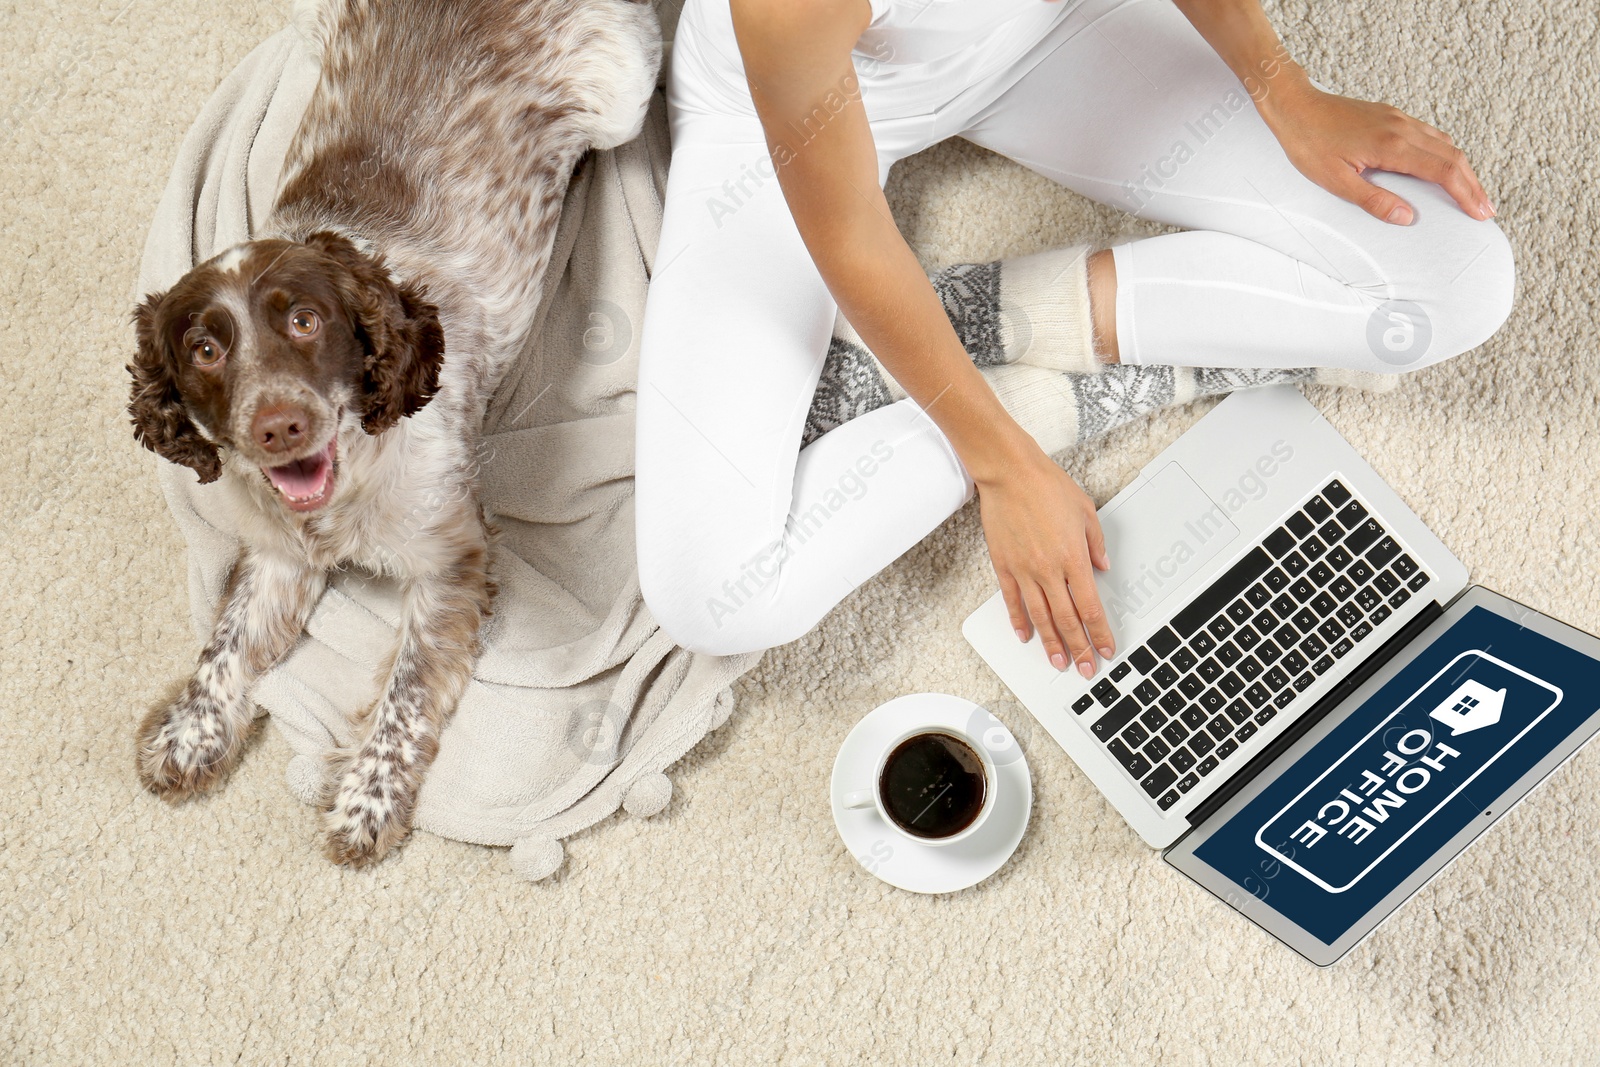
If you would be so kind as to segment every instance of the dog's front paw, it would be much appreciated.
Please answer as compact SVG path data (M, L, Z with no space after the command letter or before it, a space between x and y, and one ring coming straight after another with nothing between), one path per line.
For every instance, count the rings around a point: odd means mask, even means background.
M146 789L172 803L211 789L235 762L244 738L235 718L191 682L177 698L157 705L143 718L136 734L136 762L139 779Z
M336 753L330 765L328 800L323 806L324 854L333 862L359 868L380 861L410 832L416 792L401 766L369 752Z

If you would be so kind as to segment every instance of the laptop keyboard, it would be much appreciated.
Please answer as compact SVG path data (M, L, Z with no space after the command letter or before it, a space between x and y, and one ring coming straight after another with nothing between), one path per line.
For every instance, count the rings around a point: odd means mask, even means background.
M1089 730L1163 811L1169 809L1325 673L1430 581L1428 573L1340 481L1333 479L1144 643L1128 654L1071 706L1080 717L1099 710Z

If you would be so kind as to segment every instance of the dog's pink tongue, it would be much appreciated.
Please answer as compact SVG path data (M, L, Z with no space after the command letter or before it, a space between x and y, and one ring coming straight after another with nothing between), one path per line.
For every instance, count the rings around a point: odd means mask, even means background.
M331 467L330 449L316 455L280 466L265 468L265 472L274 485L287 497L300 498L319 495L325 486Z

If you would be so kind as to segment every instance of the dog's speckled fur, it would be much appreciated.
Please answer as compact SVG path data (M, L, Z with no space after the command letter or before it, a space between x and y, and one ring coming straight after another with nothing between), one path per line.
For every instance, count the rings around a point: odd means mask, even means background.
M325 0L300 0L294 22L321 52L321 78L284 165L279 197L256 240L223 251L135 309L138 338L130 412L145 446L213 481L244 540L214 632L180 695L150 711L138 731L137 762L142 783L157 794L176 800L212 787L234 763L252 722L251 687L296 641L334 566L351 563L398 576L406 586L399 643L381 676L381 697L352 721L353 742L330 758L323 809L328 857L355 866L379 859L408 834L420 784L472 668L493 590L488 574L489 531L477 501L475 458L485 403L528 338L569 176L586 150L623 143L638 131L660 59L659 32L650 6L626 0ZM291 512L261 469L284 461L258 448L250 428L257 408L285 397L306 410L311 439L336 442L330 495L312 512ZM274 291L290 301L320 301L323 331L314 347L278 337ZM227 334L226 370L184 364L185 324Z

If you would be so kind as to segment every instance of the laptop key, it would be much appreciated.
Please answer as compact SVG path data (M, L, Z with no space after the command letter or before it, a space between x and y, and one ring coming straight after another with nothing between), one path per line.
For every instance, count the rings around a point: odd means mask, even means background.
M1258 708L1269 702L1271 695L1270 691L1261 683L1257 682L1245 691L1245 697L1253 707Z
M1356 587L1353 582L1345 575L1339 575L1329 587L1327 591L1336 601L1341 603L1348 600L1354 594Z
M1303 634L1314 631L1320 620L1319 616L1311 607L1300 609L1292 618L1293 625Z
M1142 675L1148 675L1157 665L1158 659L1148 647L1142 646L1130 654L1129 661L1139 670Z
M1401 587L1401 581L1390 570L1384 570L1374 579L1372 585L1385 597Z
M1270 592L1281 592L1290 582L1289 576L1280 568L1274 567L1263 576L1263 581Z
M1279 647L1286 650L1292 648L1300 638L1300 633L1293 626L1286 623L1273 634L1273 638Z
M1334 519L1329 519L1316 531L1316 535L1324 542L1331 546L1337 545L1344 535L1344 530ZM1344 562L1348 564L1348 552Z
M1393 612L1387 605L1379 607L1371 613L1370 620L1374 626L1381 625Z
M1149 638L1147 644L1157 658L1164 658L1177 648L1179 644L1179 637L1168 627L1164 627Z
M1122 731L1123 727L1133 720L1140 710L1137 701L1130 697L1126 697L1099 717L1091 727L1092 732L1103 741L1110 739Z
M1364 616L1362 610L1356 605L1352 603L1346 603L1341 606L1337 613L1337 619L1346 627L1352 627L1358 625Z
M1281 650L1272 640L1264 640L1258 648L1254 650L1256 658L1262 663L1269 666L1281 656Z
M1207 629L1219 640L1226 638L1234 631L1235 625L1225 616L1219 616L1208 625Z
M1205 683L1194 674L1189 674L1181 681L1178 688L1181 693L1192 700L1200 695L1205 689Z
M1372 586L1365 586L1354 596L1354 602L1362 611L1371 614L1382 602L1382 597Z
M1198 661L1198 657L1187 648L1178 648L1171 657L1171 664L1180 672L1191 671Z
M1109 679L1103 679L1093 686L1090 691L1103 707L1110 707L1121 696L1120 692Z
M1308 571L1307 575L1319 588L1327 586L1334 578L1336 572L1324 562L1318 562Z
M1326 644L1318 635L1313 633L1307 636L1298 647L1298 651L1304 654L1307 658L1314 659L1326 651Z
M1132 748L1136 749L1144 745L1151 735L1146 730L1142 724L1138 722L1132 723L1119 735L1119 739Z
M1336 517L1343 527L1347 530L1353 529L1362 523L1368 516L1366 509L1358 502L1353 501L1341 508Z
M1241 661L1236 672L1247 682L1252 681L1262 673L1264 668L1258 659L1252 656Z
M1312 670L1319 675L1327 672L1332 666L1335 658L1331 655L1325 655L1312 664Z
M1171 789L1156 802L1163 811L1169 809L1181 798L1179 792L1175 789Z
M1321 496L1314 496L1304 504L1304 510L1316 523L1323 523L1332 515L1333 509Z
M1220 742L1215 754L1221 759L1225 759L1238 750L1239 745L1237 741L1230 737Z
M1181 720L1190 730L1198 730L1204 725L1209 716L1207 710L1199 705L1191 705L1182 713Z
M1344 544L1353 553L1357 555L1364 554L1369 547L1383 537L1385 532L1382 526L1374 519L1368 518L1348 534Z
M1235 725L1249 718L1253 710L1244 700L1236 700L1228 706L1226 713Z
M1399 547L1392 537L1385 536L1365 556L1366 560L1374 567L1381 567L1386 565L1399 554Z
M1154 763L1158 762L1165 758L1170 752L1170 746L1160 737L1153 737L1143 749L1145 755Z
M1245 689L1246 683L1235 673L1230 672L1222 677L1216 684L1226 697L1236 696Z
M1072 708L1076 713L1081 714L1089 709L1094 703L1094 699L1092 695L1086 693L1080 697L1072 704Z
M1236 645L1239 650L1248 651L1258 643L1260 638L1258 632L1251 626L1243 626L1234 635L1232 644L1224 646L1225 649L1232 648ZM1223 652L1219 651L1219 658L1226 664L1231 665L1231 661L1224 656Z
M1332 651L1333 655L1337 658L1341 658L1353 649L1354 645L1352 639L1348 637L1341 640L1333 646Z
M1173 720L1166 725L1161 732L1161 736L1172 746L1180 746L1187 737L1191 731L1178 720Z
M1107 746L1112 755L1128 772L1135 779L1141 778L1149 772L1151 767L1148 761L1140 754L1131 750L1121 739L1117 738L1112 740Z
M1310 605L1317 614L1319 618L1326 619L1336 611L1339 602L1330 592L1324 591L1316 596Z
M1151 679L1144 679L1132 692L1142 705L1149 706L1155 703L1160 694L1160 689Z
M1294 688L1290 687L1283 690L1273 699L1273 705L1280 710L1285 708L1298 696L1297 692Z
M1213 682L1224 673L1224 668L1213 657L1208 657L1198 665L1196 672L1201 678L1208 682Z
M1292 552L1282 560L1282 567L1292 578L1302 573L1309 565L1305 558L1297 552Z
M1160 707L1165 710L1168 715L1175 715L1182 711L1188 704L1188 700L1178 690L1170 690L1161 698Z
M1374 631L1371 623L1364 621L1351 630L1350 636L1356 642L1360 642Z
M1278 709L1272 706L1268 706L1258 711L1253 720L1257 726L1263 726L1277 714Z
M1329 618L1318 627L1317 634L1326 642L1336 642L1345 632L1345 627L1335 618Z
M1114 666L1110 673L1110 679L1114 682L1119 682L1126 678L1132 672L1132 666L1125 661Z
M1225 667L1232 667L1242 656L1239 645L1235 644L1235 641L1245 640L1241 637L1245 632L1249 632L1253 635L1250 644L1254 643L1254 634L1248 627L1244 627L1234 635L1234 640L1226 642L1219 647L1216 653L1216 660Z
M1207 691L1200 699L1200 706L1209 712L1214 712L1223 706L1227 699L1215 688Z
M1241 599L1236 601L1227 608L1227 615L1236 625L1243 623L1250 617L1254 610L1251 605Z
M1269 609L1258 613L1252 625L1263 636L1267 636L1276 628L1281 620Z
M1429 582L1429 576L1424 572L1419 572L1407 582L1407 588L1414 592L1419 591Z
M1206 729L1217 741L1221 742L1231 736L1234 726L1225 715L1217 715L1207 724Z
M1274 558L1280 558L1294 548L1297 539L1288 529L1280 527L1266 537L1262 543Z
M1285 524L1297 538L1303 538L1314 529L1316 524L1306 515L1300 512L1296 512L1287 519Z
M1197 774L1191 772L1177 782L1177 787L1180 793L1186 793L1198 783L1199 779Z
M1391 564L1393 571L1402 579L1407 579L1419 569L1418 564L1409 554L1403 554Z
M1402 588L1392 595L1388 602L1389 606L1396 609L1400 607L1410 599L1411 595L1409 590Z
M1200 730L1191 737L1188 744L1189 749L1197 756L1204 756L1216 746L1216 740L1205 730Z
M1208 631L1200 630L1190 641L1190 649L1197 655L1206 655L1216 647L1216 641Z
M1282 666L1273 666L1263 677L1263 682L1271 692L1276 692L1289 684L1291 676L1286 672Z
M1294 686L1297 692L1302 692L1309 688L1315 682L1316 678L1312 672L1308 670L1295 679Z
M1326 545L1314 535L1300 544L1299 551L1303 553L1307 559L1314 562L1320 559L1326 553Z
M1234 736L1237 741L1242 744L1255 734L1258 729L1253 722L1247 722L1240 726Z
M1376 572L1364 560L1357 560L1346 573L1351 582L1359 586L1369 581Z
M1246 592L1245 598L1253 609L1258 609L1266 605L1271 600L1271 593L1264 584L1259 582Z
M1169 762L1179 773L1189 771L1198 760L1185 748L1178 748L1173 753Z
M1152 676L1157 685L1163 689L1169 689L1179 681L1180 675L1174 666L1164 663L1156 670Z
M1350 552L1342 546L1336 546L1328 555L1325 560L1335 571L1342 571L1351 563L1354 558Z
M1306 577L1302 576L1290 587L1290 591L1298 602L1303 604L1311 599L1316 593L1316 586Z
M1202 777L1206 776L1219 766L1219 762L1216 756L1212 755L1205 758L1196 766L1195 771Z
M1143 711L1139 717L1139 722L1143 724L1149 733L1156 733L1168 720L1168 716L1159 708L1152 707ZM1142 744L1142 740L1137 743Z
M1140 783L1141 787L1153 798L1158 796L1174 783L1179 775L1166 765L1156 766Z
M1292 675L1303 671L1308 665L1309 661L1297 648L1286 653L1280 667Z

